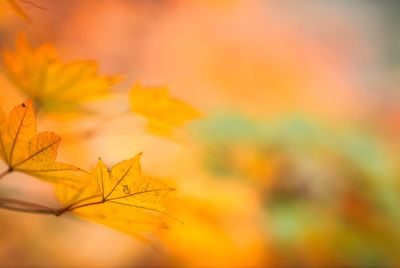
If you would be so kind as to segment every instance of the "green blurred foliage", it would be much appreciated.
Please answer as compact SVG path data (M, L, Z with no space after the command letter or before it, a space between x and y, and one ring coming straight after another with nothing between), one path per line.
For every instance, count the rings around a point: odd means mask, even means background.
M388 266L399 264L400 259L396 251L400 246L400 233L397 227L400 222L400 195L396 162L396 156L385 141L380 135L362 127L338 125L327 122L320 122L307 116L297 115L288 115L268 121L254 120L236 113L215 114L208 119L192 124L193 135L205 146L204 164L209 172L217 177L226 179L233 178L244 183L253 183L258 189L264 203L264 210L260 212L264 221L266 242L274 244L279 254L291 256L288 265L307 264L304 258L310 254L326 263L348 266ZM258 157L265 159L265 167L272 165L273 172L268 173L271 177L255 178L250 168L248 173L242 167L238 167L236 158L231 155L252 150ZM263 180L271 182L264 184Z

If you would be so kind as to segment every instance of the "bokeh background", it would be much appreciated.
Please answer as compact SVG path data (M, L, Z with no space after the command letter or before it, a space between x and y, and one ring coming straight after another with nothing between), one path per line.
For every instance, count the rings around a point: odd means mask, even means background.
M41 118L39 129L50 129L66 137L61 146L59 159L90 169L100 155L110 166L143 150L144 171L174 181L178 187L179 203L172 211L185 225L172 223L169 230L155 234L158 242L157 250L115 230L67 216L59 218L0 211L0 266L85 267L329 267L400 267L400 172L399 168L400 100L400 1L355 1L181 0L74 0L65 1L34 0L19 2L32 21L27 22L11 12L2 12L0 19L0 47L13 47L18 32L24 32L32 44L53 43L64 60L95 59L105 74L122 74L123 80L115 89L115 97L94 104L104 115L112 115L115 110L128 108L127 91L136 80L146 85L166 85L174 95L199 109L205 116L186 127L190 137L181 143L152 135L143 128L142 119L129 114L112 119L88 139L68 139L68 133L79 131L82 125L68 119ZM15 174L1 181L0 194L57 204L50 187L21 174ZM0 102L6 111L26 98L0 75Z

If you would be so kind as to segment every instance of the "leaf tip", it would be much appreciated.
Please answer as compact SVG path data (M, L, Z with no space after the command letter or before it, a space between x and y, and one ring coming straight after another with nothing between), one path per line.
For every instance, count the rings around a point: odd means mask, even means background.
M32 99L28 99L24 101L24 102L20 105L24 108L32 106Z
M140 162L141 158L142 158L143 152L138 152L140 153L137 153L135 157L132 159L135 159Z

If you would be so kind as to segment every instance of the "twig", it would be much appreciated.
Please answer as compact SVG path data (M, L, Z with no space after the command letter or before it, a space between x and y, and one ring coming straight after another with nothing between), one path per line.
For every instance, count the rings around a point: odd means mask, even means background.
M94 198L101 197L101 195L94 195L89 197L81 199L67 206L62 208L57 211L56 216L59 216L69 211L71 211L75 209L76 208L78 208L90 205L96 204L100 204L105 202L104 198L103 200L102 198L101 202L99 201L88 203L81 205L80 204L85 201L87 201Z
M0 198L0 208L14 211L31 213L42 214L48 214L58 216L60 216L65 213L80 208L93 205L101 204L106 202L106 200L102 200L94 202L87 203L81 204L83 202L100 196L97 195L82 199L68 206L61 208L53 208L45 206L35 203L27 201L9 198Z
M46 209L50 209L52 208L48 207L38 204L26 201L9 198L0 198L0 204L4 204L4 203L8 204L12 204L29 207L34 208Z
M21 212L38 214L42 214L55 215L56 211L48 209L35 209L19 207L13 207L15 206L0 203L0 208L13 211Z
M31 213L42 214L49 214L53 215L59 210L52 208L48 207L38 204L26 201L21 200L4 198L0 198L0 208L1 208L14 211Z
M106 202L107 200L102 199L102 200L94 202L81 204L79 205L73 206L69 206L65 208L61 209L56 212L55 216L60 216L65 213L71 211L75 210L76 209L85 207L89 206L102 204Z

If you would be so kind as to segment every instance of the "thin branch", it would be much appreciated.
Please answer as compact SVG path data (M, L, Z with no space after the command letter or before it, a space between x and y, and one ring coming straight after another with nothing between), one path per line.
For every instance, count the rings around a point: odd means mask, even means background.
M65 207L59 208L53 208L27 201L9 198L0 198L0 209L12 210L13 211L30 213L39 214L45 214L57 216L60 216L65 213L81 208L90 206L103 204L107 202L148 210L164 214L178 221L175 217L164 211L148 207L118 202L116 200L122 199L124 197L111 198L109 199L105 198L100 194L83 198ZM171 191L176 190L172 188L168 189L156 189L147 191L147 192L164 191ZM85 203L83 202L99 197L103 198L101 200ZM130 195L131 196L138 194L142 194L144 192L138 192ZM7 174L13 170L9 170L3 173Z
M102 204L106 202L107 200L102 199L102 200L94 202L81 204L82 205L70 206L63 208L57 211L55 215L57 216L61 216L63 214L67 212L72 211L76 209L85 207L95 205Z
M1 208L14 211L31 213L42 214L47 214L54 215L57 211L57 209L52 208L48 207L38 204L26 201L21 200L4 198L0 198L0 208Z
M29 207L33 208L48 209L52 209L52 208L38 204L26 201L9 198L0 198L0 204L13 204L21 206Z
M59 216L65 213L66 212L74 210L76 208L93 204L99 204L100 201L93 202L92 203L88 203L81 205L80 204L91 199L95 198L102 197L102 195L93 195L79 200L67 206L62 208L57 211L56 216ZM101 201L103 203L106 201L103 199Z
M99 204L106 202L105 200L95 202L80 204L85 201L92 199L99 196L93 196L86 198L82 199L66 207L62 208L52 208L48 207L38 204L26 201L21 200L4 198L0 198L0 208L14 211L31 213L38 214L48 214L58 216L78 208Z
M20 212L31 213L36 214L40 214L55 215L56 211L55 210L41 209L34 209L19 207L15 207L8 205L0 203L0 208L13 211Z

